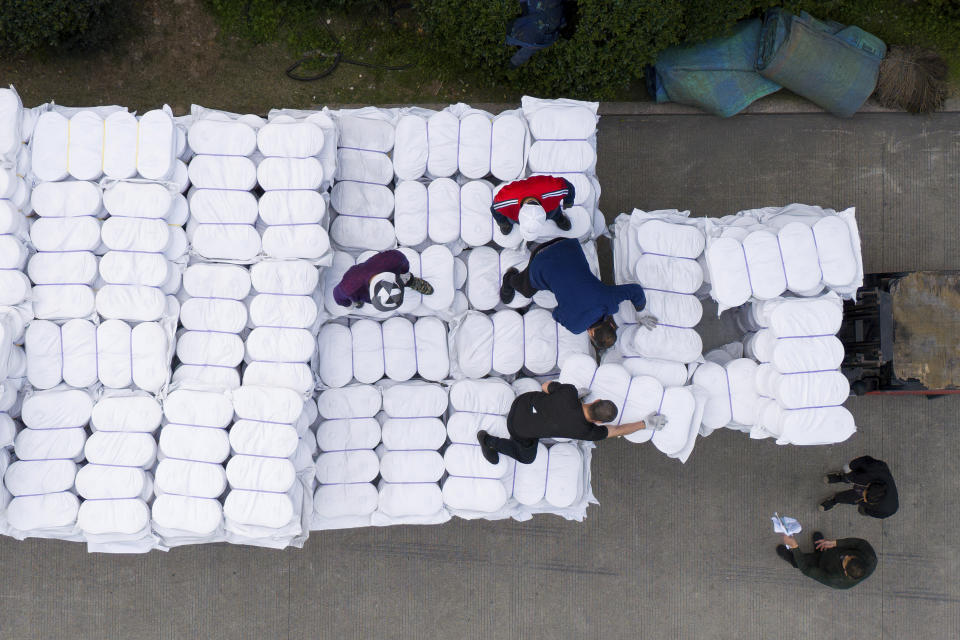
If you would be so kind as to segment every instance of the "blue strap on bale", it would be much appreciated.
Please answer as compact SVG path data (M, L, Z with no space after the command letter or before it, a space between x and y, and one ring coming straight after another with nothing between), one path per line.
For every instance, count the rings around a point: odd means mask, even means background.
M647 91L659 102L675 102L698 107L721 117L729 117L741 111L754 101L781 89L780 85L761 76L755 69L755 61L763 22L758 18L737 23L729 36L714 38L698 44L672 47L660 52L653 68L646 71Z
M819 21L803 11L798 15L776 8L766 12L755 66L762 76L785 87L835 115L847 117L853 115L874 91L881 63L886 51L886 45L878 38L854 26L846 27L838 23Z

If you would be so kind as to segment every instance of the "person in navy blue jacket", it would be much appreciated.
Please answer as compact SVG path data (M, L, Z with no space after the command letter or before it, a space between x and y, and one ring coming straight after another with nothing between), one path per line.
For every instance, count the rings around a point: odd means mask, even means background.
M500 300L507 305L517 292L529 298L541 290L549 290L556 296L557 306L553 312L554 319L572 333L577 334L587 331L595 348L599 351L607 349L615 343L617 326L612 318L623 300L630 300L639 311L644 309L646 302L643 288L639 284L605 285L591 272L580 243L575 239L556 238L535 248L526 268L521 272L512 267L505 272L500 291ZM648 314L641 317L640 321L648 330L656 326L656 318Z

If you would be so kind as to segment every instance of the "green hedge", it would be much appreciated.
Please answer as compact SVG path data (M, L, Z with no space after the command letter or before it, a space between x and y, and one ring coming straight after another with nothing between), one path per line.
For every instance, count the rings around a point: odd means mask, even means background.
M114 35L117 22L114 18L122 9L126 9L124 0L0 0L0 50L5 53L22 54L54 48L95 48L107 44Z
M684 41L695 42L722 34L738 20L761 13L770 6L784 6L794 11L805 10L819 18L857 25L893 44L918 44L935 48L956 66L960 61L960 3L956 0L576 0L578 20L571 39L563 39L535 56L519 70L508 70L507 61L516 49L503 46L503 36L510 22L520 13L516 0L413 0L431 40L428 44L437 61L462 72L478 72L484 80L544 95L563 95L594 99L610 99L622 94L632 81L642 78L644 66L654 61L658 51Z

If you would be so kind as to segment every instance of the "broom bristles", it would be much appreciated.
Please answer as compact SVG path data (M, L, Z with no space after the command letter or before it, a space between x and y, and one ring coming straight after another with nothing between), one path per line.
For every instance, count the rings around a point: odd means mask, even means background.
M874 96L884 107L900 108L913 113L929 113L942 107L947 95L947 86L948 66L945 60L933 50L914 46L892 46L881 64Z

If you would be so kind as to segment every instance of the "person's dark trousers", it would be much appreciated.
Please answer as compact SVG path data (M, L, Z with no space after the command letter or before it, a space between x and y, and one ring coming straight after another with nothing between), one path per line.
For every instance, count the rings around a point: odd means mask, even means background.
M564 238L556 238L539 245L533 249L527 267L522 271L512 275L509 279L505 278L505 283L511 287L522 296L530 298L539 290L530 283L529 275L529 271L534 259L538 253L558 242L564 240Z
M860 500L862 496L862 492L852 489L836 493L832 498L836 503L845 504L857 504Z
M494 219L498 226L511 226L517 223L496 211L491 207L491 212Z
M538 440L534 439L523 439L503 438L487 435L485 442L490 447L494 449L499 453L512 458L523 464L529 464L533 462L537 454Z

